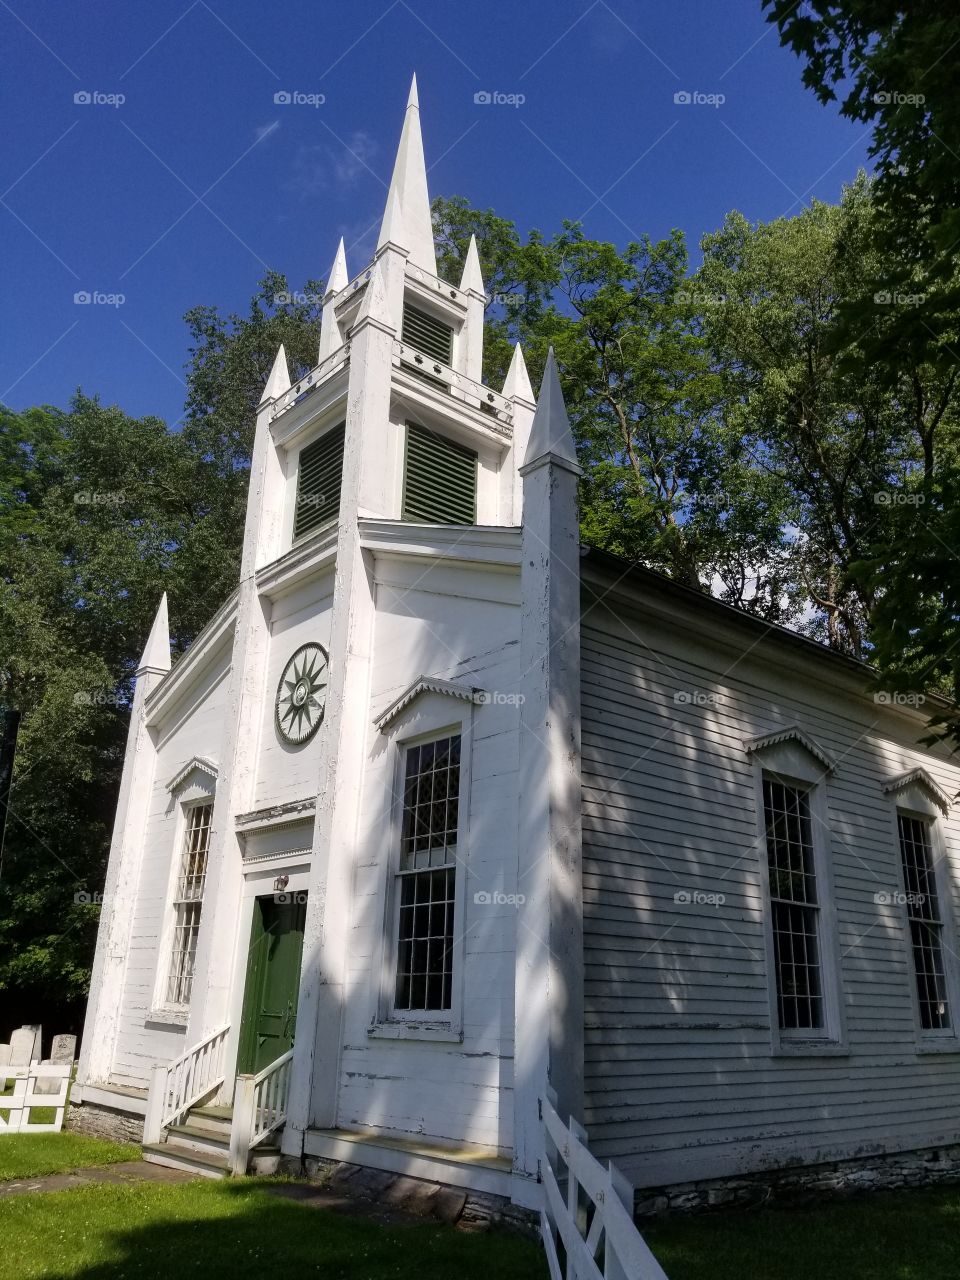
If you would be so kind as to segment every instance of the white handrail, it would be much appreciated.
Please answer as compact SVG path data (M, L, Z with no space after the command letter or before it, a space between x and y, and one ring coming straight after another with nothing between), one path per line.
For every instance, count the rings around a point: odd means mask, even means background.
M255 1075L238 1075L235 1088L233 1117L231 1127L230 1162L231 1172L237 1176L246 1172L251 1151L285 1123L289 1093L293 1054L292 1048Z
M573 1118L567 1127L547 1098L541 1098L540 1103L548 1154L553 1146L553 1158L548 1158L542 1171L546 1202L541 1214L541 1229L551 1280L564 1280L557 1245L561 1241L566 1258L566 1280L668 1280L634 1223L632 1215L632 1187L611 1162L606 1169L586 1148L586 1131ZM561 1191L556 1171L561 1162L566 1166L566 1199ZM582 1188L591 1202L586 1215L581 1214L579 1193ZM597 1262L602 1250L602 1266Z
M225 1024L212 1032L203 1040L187 1049L182 1055L168 1064L155 1066L148 1097L148 1104L144 1127L144 1142L158 1142L163 1130L178 1122L186 1113L221 1085L225 1078L225 1049L230 1026Z

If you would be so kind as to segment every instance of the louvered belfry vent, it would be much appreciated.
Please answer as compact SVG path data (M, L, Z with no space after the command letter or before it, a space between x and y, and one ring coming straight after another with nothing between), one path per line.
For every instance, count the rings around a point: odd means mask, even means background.
M343 464L345 424L339 424L300 451L297 492L293 537L296 539L335 519L339 513Z
M403 309L402 342L445 365L450 365L452 358L452 348L453 332L452 328L428 313L405 301Z
M476 523L477 455L473 451L415 424L407 424L402 517L406 521L430 523L470 525Z

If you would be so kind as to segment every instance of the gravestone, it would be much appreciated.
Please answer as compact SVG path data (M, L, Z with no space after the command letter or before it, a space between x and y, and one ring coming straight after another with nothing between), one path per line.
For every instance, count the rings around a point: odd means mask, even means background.
M0 1043L0 1065L5 1065L10 1062L11 1052L11 1045L8 1043Z
M50 1061L54 1064L62 1064L67 1063L72 1064L75 1060L77 1039L76 1035L62 1034L53 1037Z
M36 1040L36 1029L32 1027L22 1027L12 1032L10 1040L10 1052L9 1065L15 1067L28 1066L35 1056Z

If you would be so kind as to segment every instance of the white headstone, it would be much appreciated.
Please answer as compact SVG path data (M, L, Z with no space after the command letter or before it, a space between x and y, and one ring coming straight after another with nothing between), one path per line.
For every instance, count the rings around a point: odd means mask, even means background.
M9 1065L16 1067L28 1066L35 1056L36 1036L36 1030L32 1027L21 1027L11 1033Z
M50 1061L55 1064L73 1063L75 1059L77 1039L76 1035L62 1034L53 1037Z
M10 1062L11 1054L11 1045L8 1043L0 1043L0 1065L5 1065Z

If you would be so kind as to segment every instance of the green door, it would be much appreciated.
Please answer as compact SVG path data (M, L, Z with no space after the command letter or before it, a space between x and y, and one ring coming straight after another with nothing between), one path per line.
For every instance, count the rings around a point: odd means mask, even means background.
M255 900L246 978L238 1063L238 1073L255 1074L293 1047L294 1040L305 914L305 893L281 895L293 901L278 901L276 896L259 897Z

